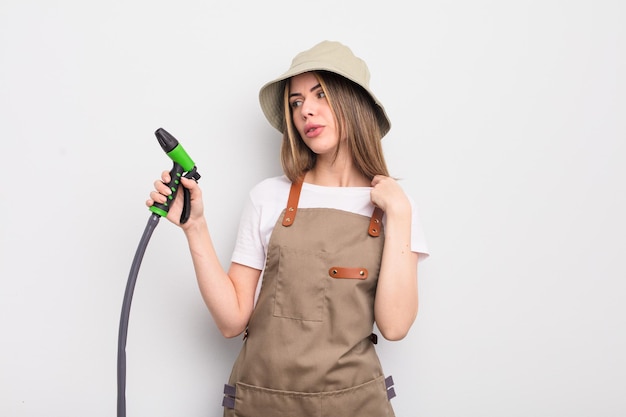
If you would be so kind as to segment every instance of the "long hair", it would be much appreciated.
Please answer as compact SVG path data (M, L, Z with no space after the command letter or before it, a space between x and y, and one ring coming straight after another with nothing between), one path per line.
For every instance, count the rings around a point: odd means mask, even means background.
M335 154L336 158L341 146L347 146L355 166L366 178L371 179L376 175L389 175L382 148L381 141L382 136L377 117L376 105L370 95L359 85L339 75L325 71L319 71L314 73L324 92L334 115L339 137L339 145ZM315 165L317 155L307 147L293 123L291 106L289 104L289 82L287 79L284 83L284 99L283 103L285 128L281 148L281 162L285 175L293 182L300 178Z

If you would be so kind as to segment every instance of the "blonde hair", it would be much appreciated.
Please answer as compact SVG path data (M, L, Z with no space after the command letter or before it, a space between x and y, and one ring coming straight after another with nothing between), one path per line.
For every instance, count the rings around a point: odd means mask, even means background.
M363 88L347 79L331 72L323 71L316 71L314 73L324 91L336 121L339 138L339 146L347 146L352 156L354 165L366 178L371 179L376 175L389 175L382 148L381 141L382 136L376 112L376 105L371 97ZM281 148L281 162L284 173L294 183L308 171L313 168L316 162L316 154L307 147L293 123L291 107L289 103L289 80L284 80L283 85L284 132ZM339 150L338 146L335 157Z

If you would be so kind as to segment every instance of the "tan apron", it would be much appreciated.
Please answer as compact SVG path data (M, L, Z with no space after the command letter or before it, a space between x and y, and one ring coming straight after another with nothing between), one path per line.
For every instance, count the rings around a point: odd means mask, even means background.
M296 209L302 183L294 183L291 188L288 206L282 213L271 235L263 280L257 303L244 337L245 341L224 391L224 417L390 417L395 416L389 401L394 395L392 378L385 379L374 346L376 336L372 334L374 319L374 300L384 240L381 221L382 212L376 208L372 218L336 209L316 208Z

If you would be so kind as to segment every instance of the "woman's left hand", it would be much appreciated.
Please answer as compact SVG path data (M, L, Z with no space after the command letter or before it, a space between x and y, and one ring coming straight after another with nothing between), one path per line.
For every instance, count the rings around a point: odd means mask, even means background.
M381 208L384 212L390 212L411 210L410 201L399 184L393 178L381 175L376 175L371 182L372 189L371 194L371 200L374 205Z

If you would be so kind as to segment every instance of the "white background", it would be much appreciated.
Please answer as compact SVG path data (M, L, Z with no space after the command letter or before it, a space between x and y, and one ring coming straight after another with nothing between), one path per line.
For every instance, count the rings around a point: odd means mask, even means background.
M398 416L453 417L626 416L626 261L626 31L626 3L620 0L467 1L459 0L421 2L365 0L301 2L287 1L82 1L2 0L0 7L0 137L4 179L0 211L0 416L95 417L115 415L117 338L121 304L132 258L149 216L144 203L155 179L171 165L152 133L161 126L177 137L200 167L207 214L219 257L228 266L241 207L249 189L264 177L281 174L278 158L279 136L262 117L257 98L259 86L286 70L294 55L324 39L340 40L368 62L372 75L371 86L386 107L394 127L383 141L391 171L419 204L432 256L420 266L420 314L408 337L400 342L380 341L378 348L386 373L394 375L398 397L392 400ZM135 289L128 337L127 416L221 416L221 391L242 340L221 338L200 298L183 234L167 221L161 221L148 246Z

